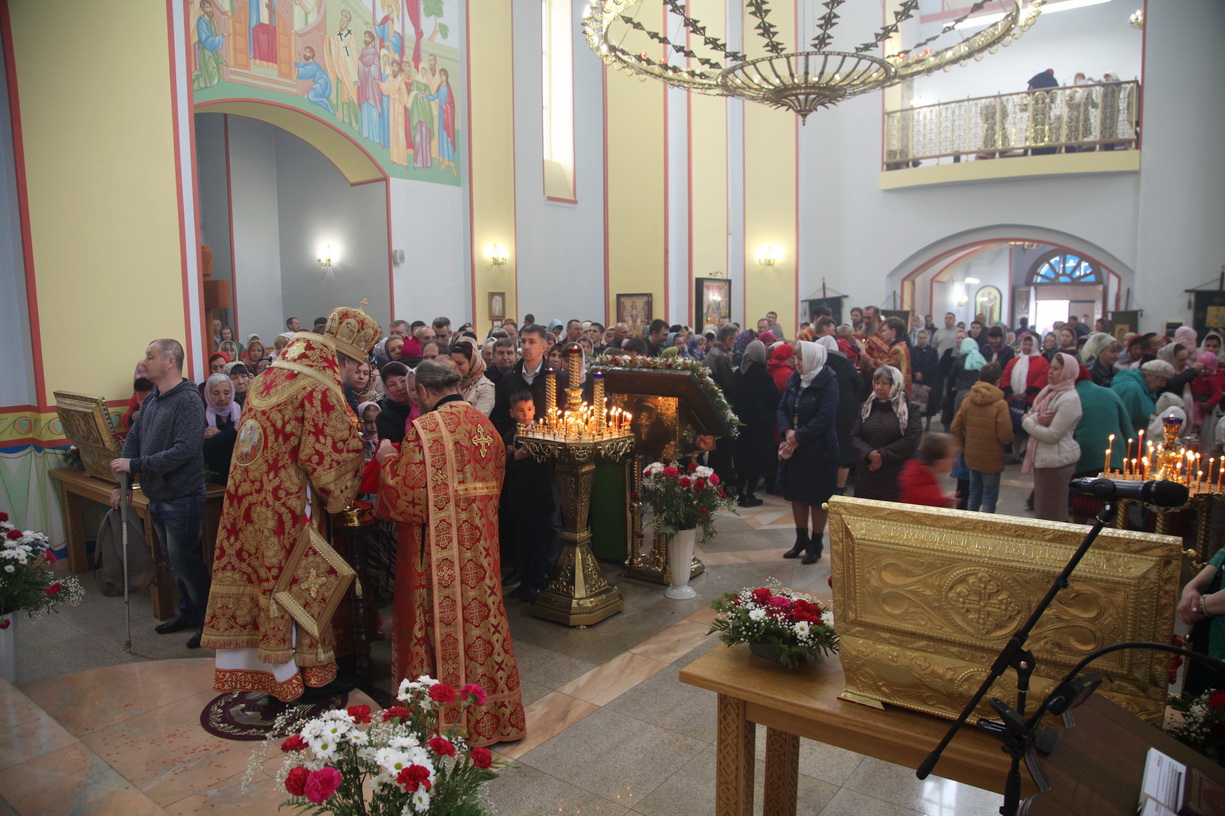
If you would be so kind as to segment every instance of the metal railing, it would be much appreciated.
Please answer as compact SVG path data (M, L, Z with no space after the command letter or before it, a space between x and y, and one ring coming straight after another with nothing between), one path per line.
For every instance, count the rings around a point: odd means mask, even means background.
M1134 149L1137 145L1139 86L1137 81L1086 84L947 102L885 113L884 170L918 166L919 162L947 159L958 161L1098 150Z

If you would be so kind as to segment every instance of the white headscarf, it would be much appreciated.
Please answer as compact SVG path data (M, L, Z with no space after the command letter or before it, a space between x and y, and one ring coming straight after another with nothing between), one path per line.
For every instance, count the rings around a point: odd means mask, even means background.
M887 374L890 381L890 395L888 400L899 422L901 431L904 435L908 426L908 409L906 393L903 388L901 371L896 368L888 365L881 365L873 373L873 382ZM866 421L871 413L871 409L876 398L873 392L861 406L861 419Z
M827 351L825 347L814 342L806 341L800 341L798 345L800 350L800 362L801 388L807 388L825 365L827 357Z
M816 340L817 344L824 347L829 354L838 354L845 357L838 347L836 338L830 335L825 335Z
M1018 346L1018 352L1010 376L1010 383L1014 396L1020 396L1025 394L1027 390L1029 362L1032 357L1041 356L1040 341L1032 335L1027 335L1033 338L1033 353L1026 355L1020 351L1022 347Z

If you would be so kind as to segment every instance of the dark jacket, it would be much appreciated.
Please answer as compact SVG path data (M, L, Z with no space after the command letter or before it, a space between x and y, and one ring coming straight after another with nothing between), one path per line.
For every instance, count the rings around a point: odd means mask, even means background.
M916 403L908 401L908 420L905 432L901 429L898 418L889 402L872 398L870 411L866 420L859 414L852 435L857 465L855 491L854 495L859 498L895 501L899 498L899 477L904 464L915 454L922 432L922 420ZM875 471L869 470L868 456L873 451L880 451L883 465Z
M832 368L828 364L819 371L808 388L801 388L801 376L799 372L794 373L789 380L778 409L777 418L780 437L785 439L787 430L795 430L798 447L789 459L781 460L776 485L781 484L781 491L786 501L797 502L817 507L831 496L835 487L840 456L836 420L840 398L840 385Z
M734 445L735 466L738 474L752 476L771 473L777 460L775 437L776 414L781 396L773 378L763 364L754 364L735 373L735 399L732 404L737 417L744 423Z
M552 468L551 462L539 462L533 457L518 460L514 457L516 429L513 427L503 435L507 453L506 473L501 497L511 515L544 513L549 515L554 510Z
M835 424L839 454L839 462L841 466L850 466L854 461L851 440L851 433L860 404L858 395L863 386L862 378L856 366L842 354L829 353L826 365L833 370L839 389L839 398Z
M183 380L163 394L156 389L146 398L135 422L124 443L121 457L131 459L132 476L139 479L143 493L153 501L171 501L204 494L203 432L205 427L205 409L194 383Z
M412 405L397 402L389 398L385 398L381 404L381 410L376 419L376 428L380 439L386 439L393 443L398 444L402 442L406 432L407 423L412 410Z
M545 399L546 393L546 373L549 369L547 360L542 360L540 369L530 386L523 376L524 361L520 358L495 384L495 404L490 418L498 432L504 436L508 430L514 430L515 424L509 413L510 407L510 396L519 391L526 390L532 393L537 419L543 418L546 413ZM559 382L557 387L560 396L563 392L563 384Z
M722 390L730 403L734 386L734 382L730 356L726 350L716 343L706 354L703 363L711 372L711 377Z

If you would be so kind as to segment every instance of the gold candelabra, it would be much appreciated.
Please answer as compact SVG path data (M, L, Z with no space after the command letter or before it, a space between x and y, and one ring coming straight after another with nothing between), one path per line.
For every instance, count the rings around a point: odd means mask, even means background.
M1128 438L1121 469L1113 468L1111 464L1116 435L1109 435L1102 477L1127 481L1168 480L1187 486L1193 499L1201 495L1222 495L1225 478L1225 457L1218 463L1215 457L1209 457L1206 472L1201 454L1178 441L1184 421L1175 415L1162 417L1164 439L1155 445L1151 439L1145 443L1145 430L1140 430L1136 438Z
M532 604L533 615L580 628L593 625L624 609L624 601L617 589L603 578L590 545L591 537L589 518L596 456L618 461L633 451L636 442L630 430L631 414L606 406L603 372L593 372L592 404L586 404L582 398L582 349L575 343L565 349L568 373L565 404L559 401L556 370L546 370L546 403L544 416L536 423L518 425L517 440L537 461L555 459L565 529L562 534L563 550L546 584Z

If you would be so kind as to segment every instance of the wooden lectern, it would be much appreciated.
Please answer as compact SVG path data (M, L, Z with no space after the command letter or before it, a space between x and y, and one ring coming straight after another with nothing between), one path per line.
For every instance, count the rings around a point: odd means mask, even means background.
M599 366L605 374L605 386L610 404L632 415L631 429L636 439L635 454L623 464L607 465L602 473L597 474L597 495L593 511L601 520L599 525L592 525L596 532L595 551L598 557L624 559L627 577L668 585L671 581L668 559L668 537L660 533L643 531L643 503L632 498L639 493L642 469L652 461L668 462L691 457L699 452L694 442L695 435L725 436L733 432L724 414L706 392L694 373L684 370L652 370L627 367ZM692 562L691 577L703 573L704 566L696 557ZM620 512L621 518L603 520Z

